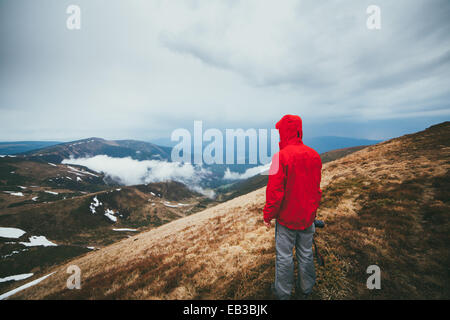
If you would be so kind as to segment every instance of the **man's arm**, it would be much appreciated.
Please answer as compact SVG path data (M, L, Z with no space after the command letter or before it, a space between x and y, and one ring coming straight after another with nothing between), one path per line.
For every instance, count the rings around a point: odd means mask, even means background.
M264 209L263 208L264 219L266 226L270 226L270 221L277 216L283 200L285 192L285 182L286 176L284 171L284 167L281 160L278 151L273 157L271 166L269 170L269 177L267 186L266 191L266 203Z

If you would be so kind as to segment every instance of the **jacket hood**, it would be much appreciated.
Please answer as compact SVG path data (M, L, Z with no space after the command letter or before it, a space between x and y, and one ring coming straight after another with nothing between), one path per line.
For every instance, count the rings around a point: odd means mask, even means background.
M280 150L290 144L302 144L302 121L300 117L296 115L284 115L276 124L276 129L278 129L280 138L279 146Z

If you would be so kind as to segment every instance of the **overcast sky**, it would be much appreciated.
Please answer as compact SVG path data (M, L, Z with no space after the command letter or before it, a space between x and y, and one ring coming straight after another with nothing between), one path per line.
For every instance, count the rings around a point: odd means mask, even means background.
M303 118L305 136L331 135L378 139L383 139L423 129L430 125L450 119L450 0L403 1L359 0L332 1L192 0L167 1L137 0L106 1L0 0L0 140L52 140L67 141L95 136L110 139L133 139L148 140L170 137L171 131L179 127L191 129L195 120L203 120L205 127L228 128L271 128L284 113L298 114ZM81 7L81 30L66 29L67 8L71 3ZM371 3L381 7L381 30L368 30L366 9Z

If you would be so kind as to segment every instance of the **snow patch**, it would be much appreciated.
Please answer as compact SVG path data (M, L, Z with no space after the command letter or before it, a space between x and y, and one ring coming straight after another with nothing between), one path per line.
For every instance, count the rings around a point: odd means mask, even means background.
M0 278L0 283L3 282L14 281L18 281L26 279L32 276L34 274L32 273L27 273L25 274L21 274L10 276L4 278Z
M96 212L96 208L100 206L101 205L103 204L97 199L97 197L96 195L93 199L93 201L90 205L90 209L92 214L95 214Z
M21 197L25 195L21 192L5 191L4 192L14 196L21 196Z
M47 275L30 282L24 285L12 290L1 295L0 296L0 300L3 300L17 293L18 292L33 286L39 283L55 273L56 272L53 272Z
M73 173L88 174L96 177L100 177L99 176L89 172L85 171L79 170L71 166L67 165L67 169L68 167L72 172ZM68 163L70 163L66 161L71 161L66 159L61 162L65 164ZM74 160L73 158L72 160Z
M184 206L189 206L189 204L177 203L179 204L170 204L169 202L165 201L164 200L163 204L168 207L176 208Z
M115 231L128 231L135 232L139 231L137 229L121 228L116 228L112 230Z
M28 249L24 249L20 250L15 250L13 251L9 254L3 256L0 258L6 258L14 255L15 254L25 251L28 251ZM14 244L14 242L7 242L7 244Z
M0 227L0 237L7 238L20 238L23 234L27 233L26 232L20 229L16 228Z
M29 242L19 242L19 243L28 247L33 246L46 246L44 247L51 246L56 246L58 245L54 243L48 240L47 240L45 236L33 236L29 237Z
M117 217L114 216L114 211L109 209L106 209L104 215L110 219L111 221L116 222L117 222Z

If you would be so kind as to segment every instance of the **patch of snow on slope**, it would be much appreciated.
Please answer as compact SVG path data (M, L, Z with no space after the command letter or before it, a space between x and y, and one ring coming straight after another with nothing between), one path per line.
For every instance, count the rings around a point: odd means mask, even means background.
M25 195L21 192L5 191L4 192L14 196L21 196L21 197Z
M21 250L15 250L13 251L9 254L2 256L0 257L2 258L6 258L12 256L16 254L24 251L28 251L28 249L23 249ZM14 244L14 243L15 242L11 243Z
M0 278L0 283L2 282L13 281L17 281L26 279L32 276L34 274L32 273L27 273L25 274L21 274L10 276L4 278Z
M128 231L135 232L139 231L137 229L121 228L116 228L112 230L115 231Z
M58 193L56 192L46 190L43 192L54 195L58 195Z
M7 238L18 238L25 234L26 232L20 229L16 228L0 227L0 237Z
M87 171L82 171L75 168L71 166L67 165L67 169L68 167L72 172L73 173L87 174L97 177L99 176ZM65 161L67 160L63 160L62 163L69 163Z
M33 246L46 246L44 247L51 246L56 246L58 245L54 243L48 240L47 240L45 236L33 236L29 237L29 242L19 242L19 243L28 247Z
M39 283L55 273L56 272L53 272L47 275L30 282L24 285L12 290L1 295L0 296L0 300L3 300L17 293L18 292L33 286Z
M114 216L114 211L109 209L106 209L104 215L110 219L111 221L116 222L117 222L117 217Z
M101 205L103 204L97 199L97 197L96 195L93 199L93 201L90 205L90 209L92 214L95 214L96 212L96 208L100 206Z
M163 203L165 206L175 208L185 206L189 206L189 204L184 204L180 203L176 204L170 204L169 202L165 201Z

